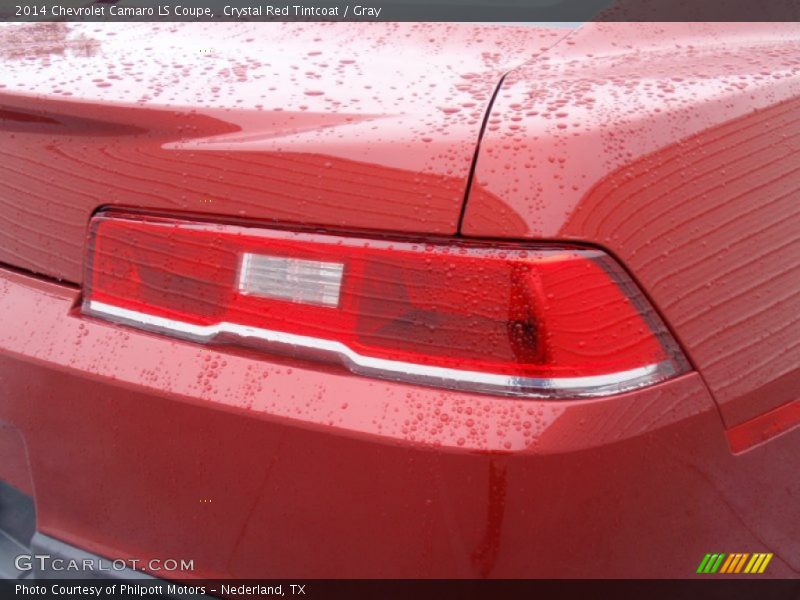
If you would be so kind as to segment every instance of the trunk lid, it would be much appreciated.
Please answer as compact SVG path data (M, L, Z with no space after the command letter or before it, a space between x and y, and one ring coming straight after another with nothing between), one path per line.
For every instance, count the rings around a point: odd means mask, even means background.
M564 37L566 29L443 24L337 23L128 25L42 23L0 27L0 57L4 64L0 92L0 262L76 283L81 282L86 224L96 208L111 205L246 218L327 227L449 235L456 232L480 129L497 84L506 70L529 60Z

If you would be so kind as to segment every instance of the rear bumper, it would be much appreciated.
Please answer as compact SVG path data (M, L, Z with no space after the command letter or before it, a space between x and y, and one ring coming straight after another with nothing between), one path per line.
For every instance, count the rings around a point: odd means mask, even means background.
M0 466L0 476L35 495L38 532L107 558L126 560L192 560L192 569L170 573L168 577L581 577L692 576L705 552L775 552L769 575L797 575L800 543L788 519L798 524L797 479L786 456L798 442L797 430L737 456L731 454L717 410L696 372L647 389L606 399L575 401L533 401L451 392L360 378L336 369L289 361L267 360L249 352L206 348L81 317L74 313L77 290L0 269L0 441L11 457Z

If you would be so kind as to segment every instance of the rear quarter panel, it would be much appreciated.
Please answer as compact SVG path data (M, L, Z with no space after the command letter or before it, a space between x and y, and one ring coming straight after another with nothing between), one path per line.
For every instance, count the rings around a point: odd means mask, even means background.
M462 229L469 236L579 240L602 245L622 260L662 312L715 396L727 426L737 425L800 399L800 136L800 27L795 24L648 24L608 23L589 25L542 60L516 70L505 79L488 119Z

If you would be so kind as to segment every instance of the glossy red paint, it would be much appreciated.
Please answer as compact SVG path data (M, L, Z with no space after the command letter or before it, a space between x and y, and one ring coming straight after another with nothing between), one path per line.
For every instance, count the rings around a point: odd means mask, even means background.
M489 118L462 229L467 236L581 240L603 245L625 263L664 315L712 391L728 427L800 398L800 290L797 285L800 262L800 168L800 27L796 24L608 24L589 25L540 60L512 72L504 81Z
M800 572L800 518L797 457L800 429L791 425L762 443L734 441L737 423L758 423L764 413L792 423L794 409L769 412L799 396L798 291L797 127L799 58L796 26L587 24L579 32L463 25L286 25L263 27L189 25L112 27L53 24L0 28L0 262L71 282L56 284L13 269L0 269L0 448L0 477L34 494L40 531L103 556L118 558L182 557L196 560L194 576L281 577L578 577L691 576L709 547L775 552L768 575L791 577ZM204 347L83 317L78 312L86 230L92 212L108 204L337 228L456 235L478 135L493 92L507 70L482 139L460 233L469 237L584 241L611 250L649 294L698 370L646 389L597 400L525 400L440 390L356 377L337 368L241 350Z
M114 27L54 23L0 26L0 57L3 61L0 103L0 261L75 283L81 282L86 221L99 205L119 205L187 211L315 225L439 234L455 234L482 120L501 75L564 37L570 30L441 24L274 24L268 28L240 24L132 25Z

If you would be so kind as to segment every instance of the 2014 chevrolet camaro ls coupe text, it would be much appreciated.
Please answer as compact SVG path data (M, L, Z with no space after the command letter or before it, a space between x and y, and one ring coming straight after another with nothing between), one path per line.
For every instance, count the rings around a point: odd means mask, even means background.
M797 24L588 23L579 27L377 23L167 24L33 23L0 26L0 481L1 530L5 553L123 559L161 577L691 577L706 553L771 553L764 576L797 577L800 567L800 29ZM165 573L152 560L188 560Z

